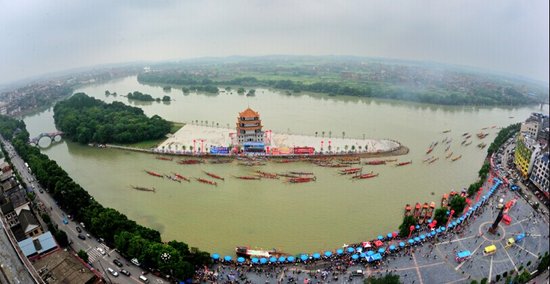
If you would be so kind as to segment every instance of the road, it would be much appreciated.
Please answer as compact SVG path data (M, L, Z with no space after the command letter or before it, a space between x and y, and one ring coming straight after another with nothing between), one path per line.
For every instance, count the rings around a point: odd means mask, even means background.
M99 274L103 275L107 283L142 283L139 278L143 271L140 267L132 264L121 256L115 250L108 247L92 236L88 237L84 240L78 238L77 226L82 227L78 224L68 219L66 214L58 207L52 197L43 189L34 176L25 165L25 163L17 153L9 142L0 137L0 140L8 154L11 160L13 166L19 173L24 182L35 191L36 197L44 206L48 212L53 223L57 225L60 229L66 232L71 244L72 249L76 252L83 250L87 252L89 256L89 262ZM111 268L116 271L120 271L120 269L125 269L131 273L130 277L120 274L116 277L107 272L107 268ZM168 283L169 281L162 279L150 274L145 275L151 283ZM114 259L118 259L123 263L123 267L117 267L113 262ZM105 254L101 254L97 249L99 247L105 249ZM85 228L83 228L82 234L87 235ZM69 224L62 223L65 218Z

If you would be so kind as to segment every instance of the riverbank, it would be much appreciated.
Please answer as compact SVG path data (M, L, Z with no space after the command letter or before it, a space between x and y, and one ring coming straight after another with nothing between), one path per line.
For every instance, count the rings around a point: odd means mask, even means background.
M359 156L364 158L385 156L402 155L408 153L408 148L404 146L399 142L391 139L376 139L368 138L362 139L341 137L326 137L301 135L286 133L277 133L269 131L268 139L265 143L266 149L278 149L278 154L267 155L271 157L282 156L293 156L291 149L295 147L312 147L317 155L330 156ZM231 138L236 134L234 129L194 125L190 124L186 124L152 151L159 153L183 155L207 155L212 147L228 147L235 144L235 140Z

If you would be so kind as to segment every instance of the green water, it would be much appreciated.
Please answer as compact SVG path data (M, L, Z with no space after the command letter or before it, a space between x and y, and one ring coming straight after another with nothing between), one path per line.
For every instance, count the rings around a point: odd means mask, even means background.
M325 136L341 137L344 130L346 137L389 138L397 140L410 148L410 153L399 160L414 160L412 165L402 167L382 166L364 166L366 171L380 172L379 177L367 180L353 181L338 174L336 169L324 168L305 163L281 164L272 163L258 168L252 168L231 164L178 165L174 162L157 160L152 155L108 149L98 149L67 142L55 144L43 151L56 161L97 200L106 206L115 208L140 223L159 230L165 240L177 239L210 252L231 253L236 245L246 245L262 248L276 248L291 253L310 252L336 248L345 243L362 241L395 230L401 221L404 205L408 203L439 201L442 193L467 187L476 177L486 152L476 147L480 140L474 135L484 127L497 126L486 131L491 134L484 140L488 145L494 138L498 128L523 120L532 112L540 108L508 108L444 107L409 103L307 94L288 96L276 90L258 89L255 98L226 93L215 96L193 93L186 95L175 89L166 94L161 87L140 85L133 76L124 79L87 87L78 90L108 102L116 100L135 105L123 97L105 97L105 90L122 94L137 90L158 97L168 94L174 100L170 104L156 103L137 103L149 115L157 114L169 120L184 122L198 120L225 127L234 125L237 114L248 106L259 111L265 128L278 132L299 133L313 135L325 131ZM246 175L257 169L268 172L282 172L292 170L315 172L318 181L308 184L287 184L280 180L245 181L234 179L231 175ZM215 187L195 182L179 183L146 175L145 169L163 173L177 172L190 177L205 177L203 170L213 172L226 178ZM52 109L24 118L31 135L54 130ZM450 150L463 155L457 162L446 161L441 141L446 137L453 138ZM434 141L440 141L432 154L441 159L430 165L422 164L427 147ZM131 190L130 185L154 186L158 192L153 193ZM460 146L463 132L471 132L473 143L469 146ZM450 133L442 134L445 129L452 129Z

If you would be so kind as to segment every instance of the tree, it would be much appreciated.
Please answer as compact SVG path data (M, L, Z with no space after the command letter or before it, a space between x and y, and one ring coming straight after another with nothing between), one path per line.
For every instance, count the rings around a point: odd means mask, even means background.
M449 204L452 211L453 209L455 213L455 216L458 215L463 212L464 209L466 205L466 199L467 198L456 195L450 200Z
M434 213L434 220L436 220L438 225L442 226L447 223L448 218L447 215L448 208L446 207L443 207L436 209Z
M395 275L391 273L385 275L378 278L373 276L371 276L364 280L364 284L399 284L401 283L399 279L400 277L399 275Z
M549 268L550 262L550 257L548 253L549 252L545 252L544 256L540 258L540 261L537 267L537 270L540 272L544 271Z
M416 219L412 216L405 216L402 223L399 227L399 235L402 237L407 237L410 233L410 226L415 226L416 224Z
M79 257L85 262L87 263L88 261L88 255L85 251L81 250L79 250L77 254L78 256Z

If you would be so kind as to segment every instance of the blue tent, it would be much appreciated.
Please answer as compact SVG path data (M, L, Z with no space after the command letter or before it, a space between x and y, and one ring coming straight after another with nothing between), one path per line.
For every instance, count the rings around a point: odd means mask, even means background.
M282 256L278 258L278 262L285 262L286 261L286 257Z
M385 247L384 249L383 247L379 249L378 252L379 253L384 253L385 251Z
M404 242L400 242L399 245L400 247L404 247L405 245L405 243Z
M356 254L354 254L350 257L354 260L356 260L360 257Z
M448 225L448 228L450 228L454 227L453 223L452 223Z
M273 263L277 262L277 258L275 257L270 257L269 260L272 264Z
M238 257L237 260L237 262L242 263L246 260L242 257Z
M427 223L429 224L430 223L434 220L431 219L428 219Z
M382 256L378 253L373 255L372 256L373 260L377 261L375 260L381 260L382 258Z
M261 259L259 260L261 264L263 264L267 263L268 260L266 258L262 257L263 258L259 258Z
M409 244L413 244L414 242L414 240L413 239L409 239L408 242Z
M437 229L436 230L437 233L441 233L441 229L439 228Z
M302 261L306 261L308 259L308 255L306 254L302 254L300 257L300 258Z
M361 252L359 256L362 258L366 257L368 255L364 252L362 252L362 254Z
M430 234L431 236L435 236L436 234L436 232L435 231L431 231Z
M421 226L417 225L416 224L415 229L419 229L420 227Z
M220 256L218 255L220 254L214 253L214 255L213 253L211 257L213 258L211 259L218 260Z
M366 252L367 256L371 256L371 255L375 254L375 252L371 250Z
M465 250L465 251L458 252L457 255L458 258L463 258L471 256L471 252L469 250Z
M392 251L396 249L395 245L390 245L389 250Z
M424 240L426 237L423 233L421 236L420 234L420 239Z
M255 257L253 257L252 259L251 257L251 262L255 264L257 264L259 261L259 259Z
M324 254L327 258L328 257L332 256L332 252L328 251L325 251Z
M312 258L319 259L321 255L319 254L321 253L314 253L312 256L314 257Z
M445 231L446 228L443 226L439 229L441 229L441 231Z
M224 259L226 261L231 261L232 259L232 257L230 256L225 256Z
M340 248L341 249L337 249L336 253L340 255L341 254L345 251L344 250Z
M287 259L288 262L294 262L295 261L295 257L293 256L289 256Z
M352 253L356 251L355 250L353 247L348 247L347 250L348 253Z
M419 237L415 237L414 240L416 242L420 242L420 238Z
M380 234L377 238L379 239L377 240L382 240L385 238L381 235Z
M392 237L392 233L388 233L387 236L387 238L391 239Z

